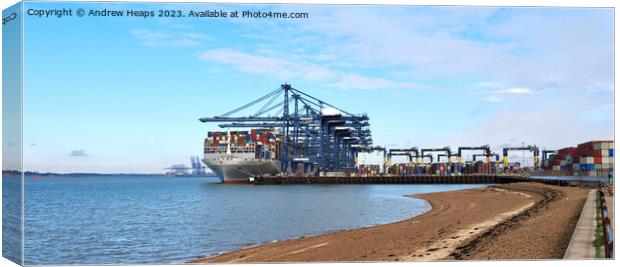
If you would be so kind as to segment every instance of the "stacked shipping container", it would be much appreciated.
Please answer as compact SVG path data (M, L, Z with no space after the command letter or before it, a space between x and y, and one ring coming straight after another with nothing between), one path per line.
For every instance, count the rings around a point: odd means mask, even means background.
M370 176L376 176L380 175L381 171L380 170L380 165L367 165L361 164L363 165L359 165L358 170L358 175L363 177Z
M497 170L497 163L487 163L479 161L474 162L466 162L465 164L459 165L456 163L452 163L444 162L427 164L423 166L410 163L405 163L395 164L389 167L388 173L395 176L407 176L423 174L438 175L467 174L495 174Z
M208 136L204 142L204 153L226 153L229 145L230 145L231 153L254 153L256 159L265 159L270 160L279 159L281 143L281 137L276 133L269 129L253 129L250 131L234 131L226 132L220 131L212 132L208 132Z
M418 170L413 163L399 163L399 164L395 164L389 167L389 173L396 176L409 176L417 174Z
M497 164L493 162L489 163L478 161L474 161L476 162L466 162L464 166L462 167L461 172L463 174L492 174L496 173L497 169L496 166Z
M576 147L569 147L558 150L556 154L551 156L545 163L543 167L548 171L552 172L552 174L561 175L567 174L570 175L595 176L606 176L611 171L613 171L614 163L614 145L613 141L592 141L580 144Z

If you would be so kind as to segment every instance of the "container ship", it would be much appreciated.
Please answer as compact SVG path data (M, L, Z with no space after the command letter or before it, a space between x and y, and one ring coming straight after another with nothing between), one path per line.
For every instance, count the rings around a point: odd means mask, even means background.
M202 161L218 176L223 183L248 183L250 177L273 175L278 174L281 170L280 152L281 144L281 134L273 129L267 128L265 129L253 129L250 131L230 131L224 132L220 131L212 132L208 132L208 136L204 142L204 157Z

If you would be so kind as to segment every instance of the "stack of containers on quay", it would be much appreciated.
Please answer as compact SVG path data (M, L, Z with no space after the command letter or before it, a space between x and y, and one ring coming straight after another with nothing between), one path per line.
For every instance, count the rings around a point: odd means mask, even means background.
M576 147L569 147L558 150L556 154L551 156L545 163L544 168L550 171L567 173L570 175L593 176L606 176L613 171L614 165L614 141L592 141L580 144Z

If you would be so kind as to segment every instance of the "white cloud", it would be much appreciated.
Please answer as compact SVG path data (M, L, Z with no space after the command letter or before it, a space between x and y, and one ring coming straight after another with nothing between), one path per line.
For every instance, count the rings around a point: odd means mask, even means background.
M267 74L275 76L282 79L290 78L293 74L293 70L287 67L290 63L284 60L261 56L254 55L224 48L225 49L216 49L207 51L200 54L198 58L204 61L209 61L224 64L231 65L239 70L239 71L254 74Z
M320 80L318 81L330 79L336 77L338 74L333 71L329 69L316 64L306 63L307 65L302 68L303 72L301 73L301 77L308 80Z
M347 7L314 11L312 19L302 25L298 35L315 37L316 41L295 43L324 54L338 55L340 65L371 69L375 66L397 69L399 73L407 73L421 88L425 85L417 80L428 79L466 80L472 77L484 77L486 81L474 85L480 88L497 89L510 88L499 94L536 94L542 91L553 91L562 96L573 95L587 96L582 91L595 85L602 88L613 88L613 13L612 9L520 8L468 8L464 7L404 8L383 9L381 13L365 7L351 8ZM291 40L302 38L293 34ZM604 98L598 98L601 102L610 101Z
M506 99L502 97L497 95L490 95L484 98L486 101L493 102L500 102Z
M505 93L516 94L533 94L533 92L528 88L511 88L504 91Z
M200 60L214 62L229 65L244 73L269 75L284 80L289 80L297 78L301 78L321 81L335 77L336 73L325 67L307 62L300 62L293 60L284 60L280 58L253 54L242 52L236 50L224 48L225 49L214 49L201 53L198 58ZM264 52L268 50L260 50ZM274 52L269 50L270 53Z
M198 60L213 62L221 64L229 65L244 73L265 75L277 78L283 80L304 79L314 81L337 81L333 84L336 88L345 89L408 89L415 88L415 84L408 82L401 82L380 78L363 76L357 73L338 71L333 70L317 63L313 63L309 60L312 56L279 55L276 51L268 49L259 49L256 54L252 54L231 49L225 48L209 50L202 53L198 56ZM282 58L288 58L284 61Z
M383 89L387 88L394 89L411 89L415 88L415 84L408 82L397 82L381 78L365 77L358 74L351 73L342 76L340 80L335 86L342 89Z
M162 47L184 47L199 46L205 41L213 38L205 34L197 33L172 33L161 31L155 31L144 29L131 30L131 34L142 42L142 44L149 46Z
M538 94L542 91L551 91L562 97L579 94L581 99L589 97L582 89L594 86L613 89L613 13L612 9L518 8L465 7L435 7L429 8L407 7L369 7L361 6L331 7L313 6L307 7L313 18L299 23L269 23L259 32L260 44L276 52L272 57L305 63L310 62L321 68L294 65L299 68L316 70L306 77L316 79L328 73L332 77L324 79L339 87L354 86L366 89L372 85L393 86L396 79L409 84L399 84L405 87L412 87L414 81L418 88L432 88L432 80L466 81L474 77L483 77L483 81L473 86L482 89L494 89L488 97L490 101L506 100L514 97ZM352 74L366 76L368 85ZM606 102L608 98L597 98L597 102ZM383 73L401 73L402 75L383 75ZM250 29L255 30L254 26L248 25ZM288 36L283 39L276 36Z
M533 95L534 91L529 88L525 87L514 87L506 89L501 89L504 85L498 82L484 81L486 82L478 82L473 84L473 86L480 90L475 92L486 95L485 100L491 102L500 102L512 98L519 96Z
M519 145L522 143L536 145L550 149L557 149L578 144L590 140L596 140L613 139L613 119L601 121L585 120L579 122L580 127L575 127L576 117L566 115L575 112L572 106L557 105L547 102L537 102L539 105L533 105L517 110L508 110L496 113L484 120L458 132L458 134L447 134L443 137L437 137L438 140L442 140L447 143L457 144L470 143L486 143L497 146L503 144Z
M501 86L501 84L496 82L479 82L474 84L474 86L478 87L487 88L497 88Z

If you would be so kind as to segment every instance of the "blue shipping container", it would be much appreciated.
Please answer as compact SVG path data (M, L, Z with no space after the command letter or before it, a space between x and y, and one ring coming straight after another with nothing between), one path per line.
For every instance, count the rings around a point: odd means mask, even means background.
M614 149L609 149L609 157L614 157Z
M581 170L586 171L594 170L594 165L596 164L580 164L580 166Z

